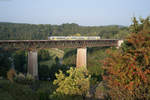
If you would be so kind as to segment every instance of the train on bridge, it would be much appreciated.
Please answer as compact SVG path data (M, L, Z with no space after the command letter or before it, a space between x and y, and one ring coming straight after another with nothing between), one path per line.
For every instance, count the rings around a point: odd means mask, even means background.
M101 39L100 36L50 36L49 35L48 40L100 40Z

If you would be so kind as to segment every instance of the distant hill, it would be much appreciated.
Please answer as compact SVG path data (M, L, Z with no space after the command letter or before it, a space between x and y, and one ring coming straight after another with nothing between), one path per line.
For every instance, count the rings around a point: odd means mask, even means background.
M70 23L60 25L42 24L37 25L35 24L16 23L6 22L0 22L0 40L8 39L6 40L13 39L18 39L20 40L25 39L29 40L34 39L32 40L41 39L47 39L47 37L52 35L55 36L68 36L73 35L90 36L101 36L103 38L118 38L118 39L126 37L129 32L128 31L128 27L120 25L116 25L100 26L81 26L77 24L73 23L69 24Z

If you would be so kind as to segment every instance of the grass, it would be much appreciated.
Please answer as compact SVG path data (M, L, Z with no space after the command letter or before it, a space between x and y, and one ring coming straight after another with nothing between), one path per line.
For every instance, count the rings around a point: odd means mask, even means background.
M50 54L50 57L51 55L54 59L55 57L62 58L64 55L64 51L56 48L51 48L53 49L48 49L48 50Z
M56 62L53 60L50 60L46 61L41 61L40 64L41 65L53 66L52 65Z

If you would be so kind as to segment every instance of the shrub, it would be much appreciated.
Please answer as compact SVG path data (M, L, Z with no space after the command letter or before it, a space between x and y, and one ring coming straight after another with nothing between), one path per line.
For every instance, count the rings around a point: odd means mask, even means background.
M35 81L34 77L30 74L27 73L27 75L25 75L21 73L17 74L19 75L16 75L15 79L14 77L15 82L23 84L30 84L34 82Z
M13 81L13 79L16 74L15 70L14 69L10 69L7 73L7 77L12 83Z
M21 73L20 72L17 76L18 80L19 79L25 80L25 75Z
M2 77L7 78L7 73L11 67L11 62L9 58L11 54L9 53L11 52L9 52L4 49L0 48L0 76L4 76Z
M39 100L48 100L49 98L49 94L52 94L56 87L54 86L52 82L47 81L44 81L40 82L40 85L36 92L38 96ZM54 100L54 99L53 98L53 100Z
M37 94L27 85L24 85L20 84L13 82L15 83L11 83L7 80L0 80L0 87L1 85L0 91L1 89L0 93L1 97L0 95L0 100L38 100Z
M42 80L47 80L50 76L50 70L48 66L46 65L40 65L38 71L39 69L38 75L39 73L39 79Z
M56 74L56 78L58 79L54 80L53 84L58 86L58 87L54 93L54 95L59 94L63 95L61 96L65 95L69 95L71 96L75 95L79 95L83 97L84 98L89 90L90 82L89 84L90 78L90 74L89 76L88 72L86 68L77 68L73 69L72 66L69 70L68 69L66 73L69 75L62 74L64 73L61 71L59 71L59 74Z
M31 74L27 73L26 78L26 80L31 81L35 80L34 79L34 78Z
M49 98L49 96L51 89L50 87L44 87L46 88L41 88L37 90L37 93L39 100L48 100Z

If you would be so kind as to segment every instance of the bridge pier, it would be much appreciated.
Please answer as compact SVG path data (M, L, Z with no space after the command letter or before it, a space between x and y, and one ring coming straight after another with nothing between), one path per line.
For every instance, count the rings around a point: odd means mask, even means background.
M117 44L117 48L120 48L121 44L125 41L121 40L118 40Z
M35 79L38 79L38 56L37 51L28 51L28 73L32 75Z
M82 67L86 67L87 63L87 48L77 48L77 53L76 66L77 68Z

